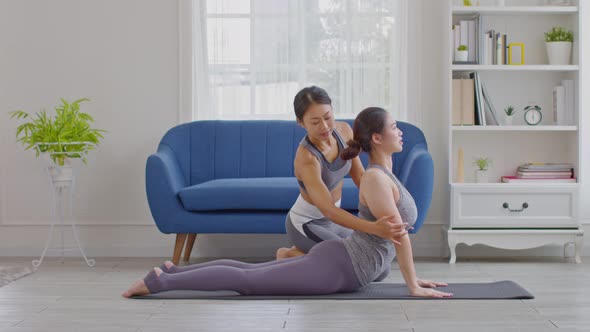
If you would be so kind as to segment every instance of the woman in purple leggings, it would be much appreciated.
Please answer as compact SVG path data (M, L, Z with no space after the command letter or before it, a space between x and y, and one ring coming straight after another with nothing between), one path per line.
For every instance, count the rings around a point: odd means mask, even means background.
M155 268L124 293L124 297L157 293L172 290L197 290L204 291L227 290L235 291L243 295L312 295L354 291L374 281L384 279L391 270L391 263L396 256L410 295L428 297L449 297L453 295L432 289L446 284L416 278L410 239L407 234L394 238L386 239L356 230L349 238L323 241L312 247L307 255L264 263L251 264L230 260L220 260L183 267L178 267L167 261L159 268ZM410 227L415 223L417 212L413 198L392 172L392 154L403 149L402 133L389 113L382 109L373 107L363 110L356 118L353 130L353 139L348 142L348 146L342 153L342 159L349 160L356 157L361 149L369 153L369 164L361 180L359 199L359 217L373 222L384 216L394 216L397 223Z

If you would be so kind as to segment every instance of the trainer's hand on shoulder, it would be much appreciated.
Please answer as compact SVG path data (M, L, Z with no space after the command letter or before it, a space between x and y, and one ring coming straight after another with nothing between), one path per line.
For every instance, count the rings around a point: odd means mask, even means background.
M395 217L391 216L384 216L376 221L374 229L375 229L374 235L379 236L383 238L398 238L408 233L406 227L407 229L408 223L402 223L396 222Z

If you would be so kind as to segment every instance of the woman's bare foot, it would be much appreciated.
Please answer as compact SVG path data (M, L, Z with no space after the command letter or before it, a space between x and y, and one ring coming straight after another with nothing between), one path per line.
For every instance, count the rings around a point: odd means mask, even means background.
M278 260L288 258L288 250L289 252L290 248L279 248L276 252L276 260Z
M129 289L122 293L122 297L130 298L134 296L145 295L146 295L150 294L148 289L143 279L141 279L134 283Z
M294 246L290 248L279 248L276 253L276 259L278 260L287 258L291 258L300 256L305 255L305 254Z
M147 295L150 294L150 293L143 279L140 279L131 286L128 290L123 293L122 294L123 297L129 298L135 296ZM159 277L163 272L160 268L154 266L154 270L157 276Z
M167 269L172 269L170 268L175 267L174 263L168 260L164 262L164 266L165 265Z

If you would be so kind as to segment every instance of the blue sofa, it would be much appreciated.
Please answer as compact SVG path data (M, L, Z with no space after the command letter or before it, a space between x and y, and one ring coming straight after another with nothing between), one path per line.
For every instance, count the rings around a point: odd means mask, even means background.
M285 233L284 221L286 214L299 195L299 188L294 174L293 163L295 152L306 131L293 121L265 120L261 121L198 121L179 125L169 130L162 139L155 154L149 156L146 167L146 193L151 213L159 230L166 234L177 234L173 258L174 263L178 263L186 242L184 259L188 262L197 233ZM433 161L427 149L427 143L421 130L408 123L398 122L398 127L404 132L404 151L393 155L394 172L404 184L415 199L418 209L418 218L413 232L419 231L431 201L433 186ZM342 207L353 213L357 212L358 190L348 176L343 184ZM367 155L363 153L360 158L366 167ZM345 120L352 126L353 120Z

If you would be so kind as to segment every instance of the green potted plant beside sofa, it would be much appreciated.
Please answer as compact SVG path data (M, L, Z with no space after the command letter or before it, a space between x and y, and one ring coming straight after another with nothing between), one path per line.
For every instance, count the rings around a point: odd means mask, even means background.
M549 31L545 33L546 48L550 66L551 65L569 65L570 63L573 38L573 32L563 27L556 26Z
M92 128L93 118L88 114L80 111L80 103L90 100L86 98L79 99L70 103L62 98L61 105L55 107L55 115L51 116L44 110L33 115L21 110L14 111L9 113L11 118L29 120L17 126L16 133L17 142L24 144L26 150L35 149L36 156L44 155L48 157L52 164L49 168L50 175L54 182L69 181L73 178L71 159L80 159L86 164L86 156L88 151L95 149L103 135L104 130Z

